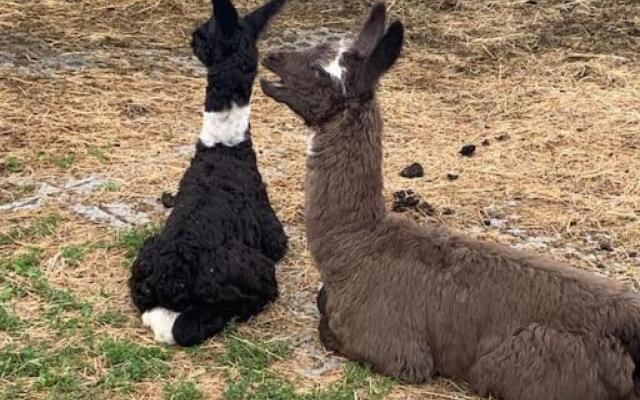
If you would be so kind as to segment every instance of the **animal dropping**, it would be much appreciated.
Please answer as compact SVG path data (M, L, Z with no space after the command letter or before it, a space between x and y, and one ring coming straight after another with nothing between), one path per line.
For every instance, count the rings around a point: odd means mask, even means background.
M424 175L424 170L421 164L416 162L410 165L401 171L400 174L401 177L410 178L408 179L423 177Z
M410 190L403 190L394 193L394 200L392 208L394 212L404 212L411 208L415 209L421 201L421 197L417 194Z
M163 192L161 196L160 200L163 206L168 209L175 207L176 203L176 197L172 194L168 192Z
M466 144L468 145L464 145L459 152L462 156L470 157L474 155L476 150L476 145L472 144Z

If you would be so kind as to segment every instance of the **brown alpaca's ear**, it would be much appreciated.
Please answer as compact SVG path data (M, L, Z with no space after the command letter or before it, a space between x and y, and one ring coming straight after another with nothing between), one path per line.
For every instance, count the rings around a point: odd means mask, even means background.
M381 77L395 64L401 53L404 40L404 25L400 22L396 20L389 28L384 36L377 45L371 55L365 59L356 84L356 89L360 94L374 89Z
M365 23L353 47L361 56L366 57L370 56L373 52L383 36L385 31L386 21L386 8L383 2L377 2L372 8L369 17Z
M222 31L225 36L229 36L234 33L238 25L239 21L239 17L237 11L234 6L231 2L231 0L212 0L213 7L214 11L215 19L220 26Z

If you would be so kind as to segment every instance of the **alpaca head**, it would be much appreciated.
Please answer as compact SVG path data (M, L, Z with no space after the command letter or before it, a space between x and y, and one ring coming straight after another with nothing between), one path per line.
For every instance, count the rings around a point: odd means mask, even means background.
M356 41L352 43L322 44L308 50L275 52L268 54L263 61L263 65L281 78L276 82L262 79L261 84L264 93L279 102L284 103L304 119L308 126L316 126L328 121L352 104L372 100L379 80L394 64L401 53L404 35L404 26L399 22L395 22L386 30L386 10L384 4L376 3L373 8Z
M258 52L256 44L260 34L272 16L281 9L286 0L272 0L241 19L230 0L212 0L214 15L200 26L193 32L191 46L196 56L208 68L208 83L205 107L205 112L217 112L230 109L235 105L239 107L246 106L249 102L253 83L257 72Z

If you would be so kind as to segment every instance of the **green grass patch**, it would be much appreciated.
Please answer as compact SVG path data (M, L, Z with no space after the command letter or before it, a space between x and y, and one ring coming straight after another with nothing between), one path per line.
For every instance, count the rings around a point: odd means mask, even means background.
M137 256L138 253L148 238L159 233L162 228L160 225L153 224L149 224L142 227L134 228L119 234L117 238L117 242L120 247L126 250L126 257L130 260Z
M45 237L50 235L55 232L62 221L62 219L60 215L56 213L51 213L46 216L37 220L33 227L35 234L41 237Z
M170 384L165 385L164 390L164 396L165 400L203 400L203 395L198 389L196 385L192 382L181 382L174 385Z
M124 314L118 311L108 311L101 314L96 319L98 323L104 326L110 326L119 328L124 326L128 321L128 317Z
M98 147L94 146L90 146L88 150L88 154L89 154L97 159L101 162L103 163L107 163L109 161L109 157L107 155L103 150Z
M76 399L85 398L88 396L81 394L85 382L76 374L72 372L69 372L60 374L52 373L45 373L34 385L34 389L37 390L47 389L49 394L48 398L56 399Z
M22 327L22 321L16 316L14 312L3 305L0 304L0 331L11 332L15 332Z
M235 333L231 333L226 335L228 339L226 343L226 352L219 356L218 360L221 364L243 370L262 370L268 367L274 361L284 359L290 354L291 350L286 342L279 341L275 342L252 341L235 335Z
M10 345L0 350L0 378L10 379L10 378L39 377L50 371L46 356L38 349L32 346L28 346L21 349L16 349L15 346Z
M355 363L349 363L345 366L343 379L324 388L318 388L309 393L297 393L294 385L269 370L269 366L274 362L286 358L290 353L289 346L283 342L269 342L253 341L230 334L226 344L226 351L219 356L219 363L230 368L227 378L227 385L224 395L224 399L229 400L352 400L356 398L361 399L380 400L393 389L393 380L372 374L370 370Z
M12 299L16 294L16 292L10 283L6 282L4 285L0 286L0 302L4 303ZM0 266L4 265L1 261Z
M23 162L17 158L12 156L6 158L5 164L5 168L11 173L17 173L22 171L23 169Z
M350 363L346 365L343 379L323 388L317 388L309 393L298 393L292 384L286 381L267 370L256 370L242 371L238 377L228 379L228 385L224 394L224 400L349 400L358 399L381 400L390 392L394 384L392 380L374 375L366 368L354 363Z
M31 345L19 349L11 345L0 350L0 378L12 381L14 385L7 387L0 398L14 399L23 398L34 398L34 392L46 392L46 398L57 399L82 399L87 398L87 384L78 373L91 371L87 363L86 349L75 347L65 348L57 352L48 351L50 344L44 343L36 347Z
M43 217L37 219L34 223L27 227L15 227L4 234L0 234L0 245L4 245L14 243L21 240L24 240L36 237L45 237L54 234L62 221L62 217L56 213L51 213Z
M119 190L119 186L116 182L110 181L109 181L105 183L103 187L103 190L107 192L116 192Z
M44 152L39 152L37 156L38 161L48 164L52 164L56 166L60 169L65 170L69 169L75 161L75 153L69 153L65 155L57 155Z
M68 245L70 246L65 246L61 248L61 254L66 263L73 266L77 266L82 260L88 252L87 247L80 245Z
M42 250L37 248L28 248L28 249L14 258L8 261L5 261L1 267L6 271L14 272L17 275L28 278L35 278L43 276L39 266L40 259L42 254Z
M176 136L174 132L172 131L167 132L163 133L163 139L168 142L172 141L175 137Z
M59 168L63 170L67 170L68 169L72 166L75 161L75 154L68 154L68 155L56 157L53 158L53 163Z
M86 339L93 337L94 327L93 322L87 315L70 315L72 316L62 315L55 310L55 307L48 309L46 314L46 318L49 324L50 329L54 331L57 337L69 337L73 336L77 337L80 336Z
M46 301L49 307L47 311L47 315L54 315L63 311L78 310L80 311L86 316L90 315L92 308L90 304L77 298L75 295L67 291L53 287L46 279L42 278L35 281L33 287L34 292Z
M378 400L382 399L392 390L395 383L392 379L373 374L369 368L350 362L345 365L343 379L323 389L317 389L302 398L306 400L351 400L355 398L361 399Z
M169 365L167 361L170 358L168 352L157 346L145 347L135 343L126 341L118 341L109 339L103 342L100 347L104 355L109 369L104 381L108 386L125 390L129 389L131 384L152 377L162 377L166 376L169 370Z
M89 242L84 244L76 245L70 245L64 246L60 248L60 252L66 263L72 266L77 266L84 258L87 255L93 251L100 248L105 248L109 247L107 243L101 242Z
M74 295L68 291L56 288L51 285L44 275L40 267L40 263L42 254L42 250L37 248L30 248L25 252L10 260L0 263L0 277L3 273L12 272L17 275L28 279L30 284L29 289L48 303L48 315L54 315L64 311L75 310L79 310L86 314L90 314L91 310L90 304L80 300Z

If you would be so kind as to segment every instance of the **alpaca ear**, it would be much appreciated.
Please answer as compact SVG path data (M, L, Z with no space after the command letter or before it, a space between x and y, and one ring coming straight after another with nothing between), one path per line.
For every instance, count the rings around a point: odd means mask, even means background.
M224 35L228 36L235 32L239 22L238 14L234 6L231 2L231 0L212 0L213 7L214 11L215 19L219 24Z
M401 54L404 38L404 25L400 22L396 20L389 28L370 56L364 60L364 63L356 85L356 90L361 93L368 91L374 88L381 76L385 74L395 63Z
M353 47L358 53L364 57L370 56L373 52L383 36L385 32L386 20L386 8L383 2L377 2L372 8L369 17L365 23Z
M271 18L282 8L286 1L287 0L271 0L245 17L245 21L249 26L255 39L257 39Z

